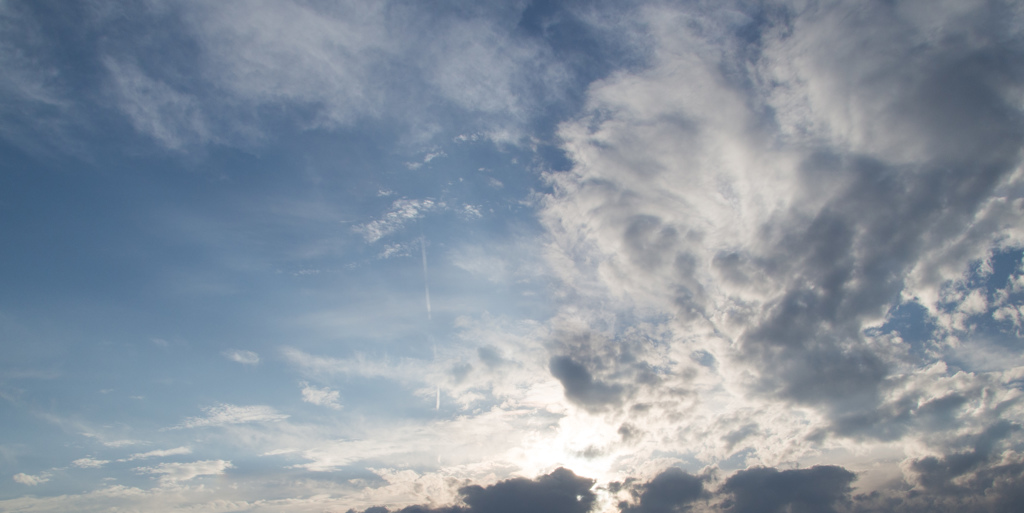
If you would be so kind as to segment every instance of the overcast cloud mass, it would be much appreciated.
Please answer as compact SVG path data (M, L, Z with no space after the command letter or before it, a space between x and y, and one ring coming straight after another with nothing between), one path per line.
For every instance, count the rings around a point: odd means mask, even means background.
M75 512L126 511L422 513L743 513L1020 511L1024 487L1024 3L998 0L814 1L163 1L0 1L0 495L2 511Z

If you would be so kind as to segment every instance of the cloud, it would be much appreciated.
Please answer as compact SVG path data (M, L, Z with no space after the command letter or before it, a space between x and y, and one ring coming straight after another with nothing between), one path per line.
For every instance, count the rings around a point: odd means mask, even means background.
M302 384L302 398L304 402L339 410L343 407L339 404L340 393L337 391L332 391L329 387L319 388L304 382Z
M836 506L848 501L851 490L851 483L856 479L856 475L843 468L834 466L817 466L806 469L786 470L780 471L773 468L753 468L738 472L728 478L721 489L735 497L725 510L737 513L752 513L756 512L773 513L787 511L811 511L825 513L837 512Z
M0 106L0 133L4 138L30 150L61 150L76 153L81 149L71 136L72 129L81 127L82 119L69 94L72 88L63 71L53 60L57 46L47 36L44 24L33 16L33 10L25 6L4 3L0 8L0 66L6 71L0 79L0 94L5 100Z
M163 147L187 151L206 144L232 144L233 130L255 117L254 133L284 122L346 138L345 125L388 131L398 118L420 143L450 128L513 142L538 118L555 121L568 169L549 172L523 205L535 206L543 233L530 256L547 259L542 300L508 308L541 321L464 314L447 327L434 322L427 337L445 341L431 359L423 344L408 354L409 329L361 318L359 309L324 306L323 325L379 353L338 358L285 348L285 357L311 380L336 375L353 385L386 381L431 409L441 394L452 410L409 415L390 409L362 433L329 433L279 422L289 417L268 406L216 405L170 429L234 425L265 453L306 458L287 472L354 471L354 463L395 465L372 474L400 482L387 505L427 501L420 481L434 480L436 490L465 490L454 509L497 509L540 497L522 509L579 509L588 480L563 473L466 487L567 465L604 483L621 478L622 511L979 510L1009 510L1020 496L1022 443L1021 272L994 272L995 263L1024 246L1024 203L1021 11L1016 2L907 2L628 2L624 8L558 6L551 2L523 2L432 10L413 3L187 3L142 12L147 30L170 26L191 49L172 60L130 48L102 23L85 31L107 35L95 61L111 102L132 127ZM63 113L62 92L41 51L21 52L0 34L1 91L14 100L0 109L14 126L48 107ZM387 239L438 210L478 218L485 208L449 190L435 199L406 199L381 187L380 210L352 228L386 258L411 254L410 246ZM521 275L512 259L469 247L445 263L510 287ZM600 45L578 44L633 22L623 37L642 49L644 59L608 75ZM303 401L340 409L340 392L301 382ZM0 7L4 34L23 30L10 2ZM195 469L160 466L145 471L186 482ZM232 349L223 356L246 365L259 364L257 353ZM129 460L189 453L181 448L132 454ZM350 411L376 394L352 394L345 404ZM448 147L453 166L467 153ZM560 39L577 41L577 51L556 45ZM584 66L592 83L577 91ZM430 476L393 477L411 468ZM704 465L697 477L678 469ZM530 172L548 165L539 155ZM492 305L471 301L474 313Z
M286 419L289 415L279 413L271 407L262 405L246 406L239 406L228 404L222 404L203 408L205 417L190 417L172 429L178 429L229 425L233 424L274 422Z
M124 459L118 460L119 461L132 461L157 457L163 457L175 455L180 455L191 454L192 450L188 447L181 446L176 448L163 450L155 450L142 453L135 453Z
M594 505L597 497L591 489L595 484L594 480L577 476L572 472L564 468L558 468L549 474L540 476L535 479L515 478L502 481L488 486L472 485L461 487L458 492L467 507L455 506L432 508L416 505L401 509L399 513L514 513L524 511L530 511L540 513L588 513ZM387 509L382 507L368 508L362 513L387 513Z
M83 458L72 461L72 465L81 468L99 468L110 462L107 460L102 460L90 458Z
M214 140L213 131L209 128L200 101L191 95L180 91L163 82L150 77L133 63L120 61L108 56L103 62L110 76L116 100L121 110L129 119L136 130L152 137L166 147L172 149L181 149L189 144L210 142Z
M677 468L673 467L662 472L646 484L639 486L637 491L638 499L635 505L624 503L620 504L620 510L624 513L681 513L689 510L693 502L708 495L700 478L689 474Z
M257 365L260 361L260 356L256 353L252 351L234 349L223 352L224 356L233 361L246 365Z
M29 486L35 486L50 481L50 473L44 472L38 475L32 475L21 473L14 474L12 477L15 482Z
M653 42L651 67L592 83L583 115L559 126L573 169L547 175L555 192L543 199L540 216L551 238L548 257L570 300L552 320L552 331L573 334L567 345L584 360L552 359L551 371L564 384L567 397L580 404L650 408L689 419L680 451L693 447L703 462L727 457L741 438L765 464L779 464L784 452L771 449L791 435L809 441L791 450L808 455L821 442L847 447L910 437L919 440L928 424L911 422L923 405L950 394L913 377L953 355L938 336L927 351L914 354L907 340L868 334L903 300L917 301L938 315L942 287L964 277L972 261L985 260L994 250L1022 246L1021 209L1003 207L1021 201L1020 146L1024 139L1024 117L1018 99L1022 67L1003 60L1021 53L1016 31L996 22L997 9L942 8L928 14L911 1L898 7L824 2L807 11L784 4L756 14L738 5L700 12L650 4L643 9ZM990 306L978 293L967 292L957 313L976 315ZM968 43L957 35L990 29L1004 35ZM677 437L675 427L652 420L644 423L662 436ZM700 365L691 354L709 355L715 366ZM979 337L964 332L957 343L976 344ZM743 431L747 414L758 428ZM737 35L751 29L753 40Z
M461 488L459 492L471 512L502 513L511 513L521 511L534 511L540 513L587 513L595 503L596 496L591 490L595 482L591 479L577 476L571 471L560 467L549 474L540 476L533 480L518 478L507 480L485 487L474 485Z
M569 357L565 356L551 358L550 366L551 374L562 383L567 398L589 410L599 411L610 405L616 405L621 403L624 391L622 386L608 384L594 379L590 372L581 364Z
M137 472L155 474L160 476L160 481L162 485L174 484L183 481L187 481L200 476L209 475L222 475L226 469L234 467L231 462L223 460L203 460L186 463L162 463L153 467L141 467L136 469Z
M126 439L124 440L101 441L105 446L112 447L123 447L132 445L136 445L146 443L139 440L134 440Z
M116 16L91 15L87 20L93 29L111 34L102 48L108 97L135 129L168 148L180 150L204 143L248 143L259 140L272 125L260 115L271 109L286 109L288 120L306 128L350 126L364 119L400 120L411 140L426 141L454 125L512 143L524 138L529 124L575 98L569 88L613 66L566 43L574 36L591 44L592 51L630 44L616 29L585 23L586 10L561 7L553 15L560 22L552 27L576 27L575 31L560 37L548 37L540 27L526 31L513 21L521 17L528 4L477 6L454 17L447 9L433 10L417 4L378 4L358 2L327 6L294 1L249 3L229 1L212 4L177 3L174 8L116 7L141 23L162 28L149 35L153 40L170 41L194 49L158 66L152 64L155 43L121 35L114 27L125 29ZM427 155L424 160L443 155L439 150Z
M909 467L916 473L918 482L927 489L949 493L961 493L965 491L963 485L956 483L968 481L960 478L965 475L971 475L970 486L980 488L974 491L982 494L986 492L985 479L978 481L979 474L996 473L1007 473L1014 478L1021 478L1024 467L1019 461L1008 464L1000 462L994 467L980 470L982 465L989 462L998 443L1012 433L1021 429L1020 425L1002 421L991 426L982 433L973 437L971 446L968 451L950 453L940 458L932 456L914 460Z
M394 201L390 210L382 218L371 221L367 223L354 226L352 230L363 235L367 242L372 243L399 230L407 223L416 219L422 218L425 213L438 209L444 209L446 205L429 199L419 200L411 200L403 198Z

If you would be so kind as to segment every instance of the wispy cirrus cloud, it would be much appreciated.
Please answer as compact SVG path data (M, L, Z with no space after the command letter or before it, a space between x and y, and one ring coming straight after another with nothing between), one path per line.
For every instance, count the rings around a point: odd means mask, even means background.
M221 404L203 408L205 415L201 417L190 417L171 429L184 429L202 427L217 427L235 424L273 422L287 419L289 415L279 413L272 407L263 405L245 406L240 406L228 404Z
M134 63L117 60L109 56L104 63L111 78L115 97L121 109L129 119L136 130L152 137L168 148L178 150L189 144L199 144L213 142L213 133L208 125L199 100L193 96L175 89L167 83L150 77Z
M82 458L72 461L72 465L81 468L99 468L105 465L111 461L107 460L103 460L91 458Z
M183 446L171 449L156 450L132 454L126 458L117 461L124 462L157 457L161 457L191 454L192 452L191 448Z
M166 486L193 479L197 477L209 475L220 475L233 466L230 461L220 460L204 460L184 463L162 463L153 467L141 467L136 469L137 472L158 475L162 486Z

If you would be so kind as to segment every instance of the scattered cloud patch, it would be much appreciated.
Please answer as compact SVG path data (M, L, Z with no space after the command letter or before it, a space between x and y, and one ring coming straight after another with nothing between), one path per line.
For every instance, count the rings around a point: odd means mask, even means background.
M23 473L17 473L12 476L13 480L18 483L29 486L36 486L49 481L51 476L46 471L38 475L31 475Z
M411 256L411 249L409 244L399 243L392 243L385 245L382 251L378 254L378 258L385 259Z
M107 460L102 460L90 458L83 458L72 461L72 465L81 468L99 468L105 465L110 462Z
M445 204L430 199L412 200L403 198L394 201L390 211L380 218L364 224L354 226L353 230L362 235L370 244L401 229L409 222L421 218L428 212L445 208Z
M483 215L480 210L480 206L478 205L474 206L474 205L465 204L459 212L460 216L466 219L479 219L483 217Z
M247 350L232 349L224 352L224 356L233 361L246 365L257 365L260 361L260 356L255 352Z
M419 168L423 165L428 163L437 158L448 156L444 151L438 151L436 152L427 153L424 157L421 162L407 162L406 165L410 170L414 170Z
M327 387L319 388L304 382L302 384L302 398L304 402L326 407L337 410L343 408L339 402L340 396L339 391L334 391Z
M239 406L228 404L221 404L214 406L203 408L205 416L201 417L191 417L171 429L182 429L202 427L212 427L236 424L274 422L287 419L289 415L279 413L271 407L262 405L248 406Z

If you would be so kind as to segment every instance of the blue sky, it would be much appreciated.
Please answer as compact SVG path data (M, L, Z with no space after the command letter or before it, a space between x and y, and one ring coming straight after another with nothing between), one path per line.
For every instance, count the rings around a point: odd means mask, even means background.
M306 511L496 513L512 510L643 513L698 511L1013 511L1024 487L1024 161L1024 11L1018 3L997 1L801 2L783 0L720 2L378 2L8 1L0 3L0 382L0 511Z

